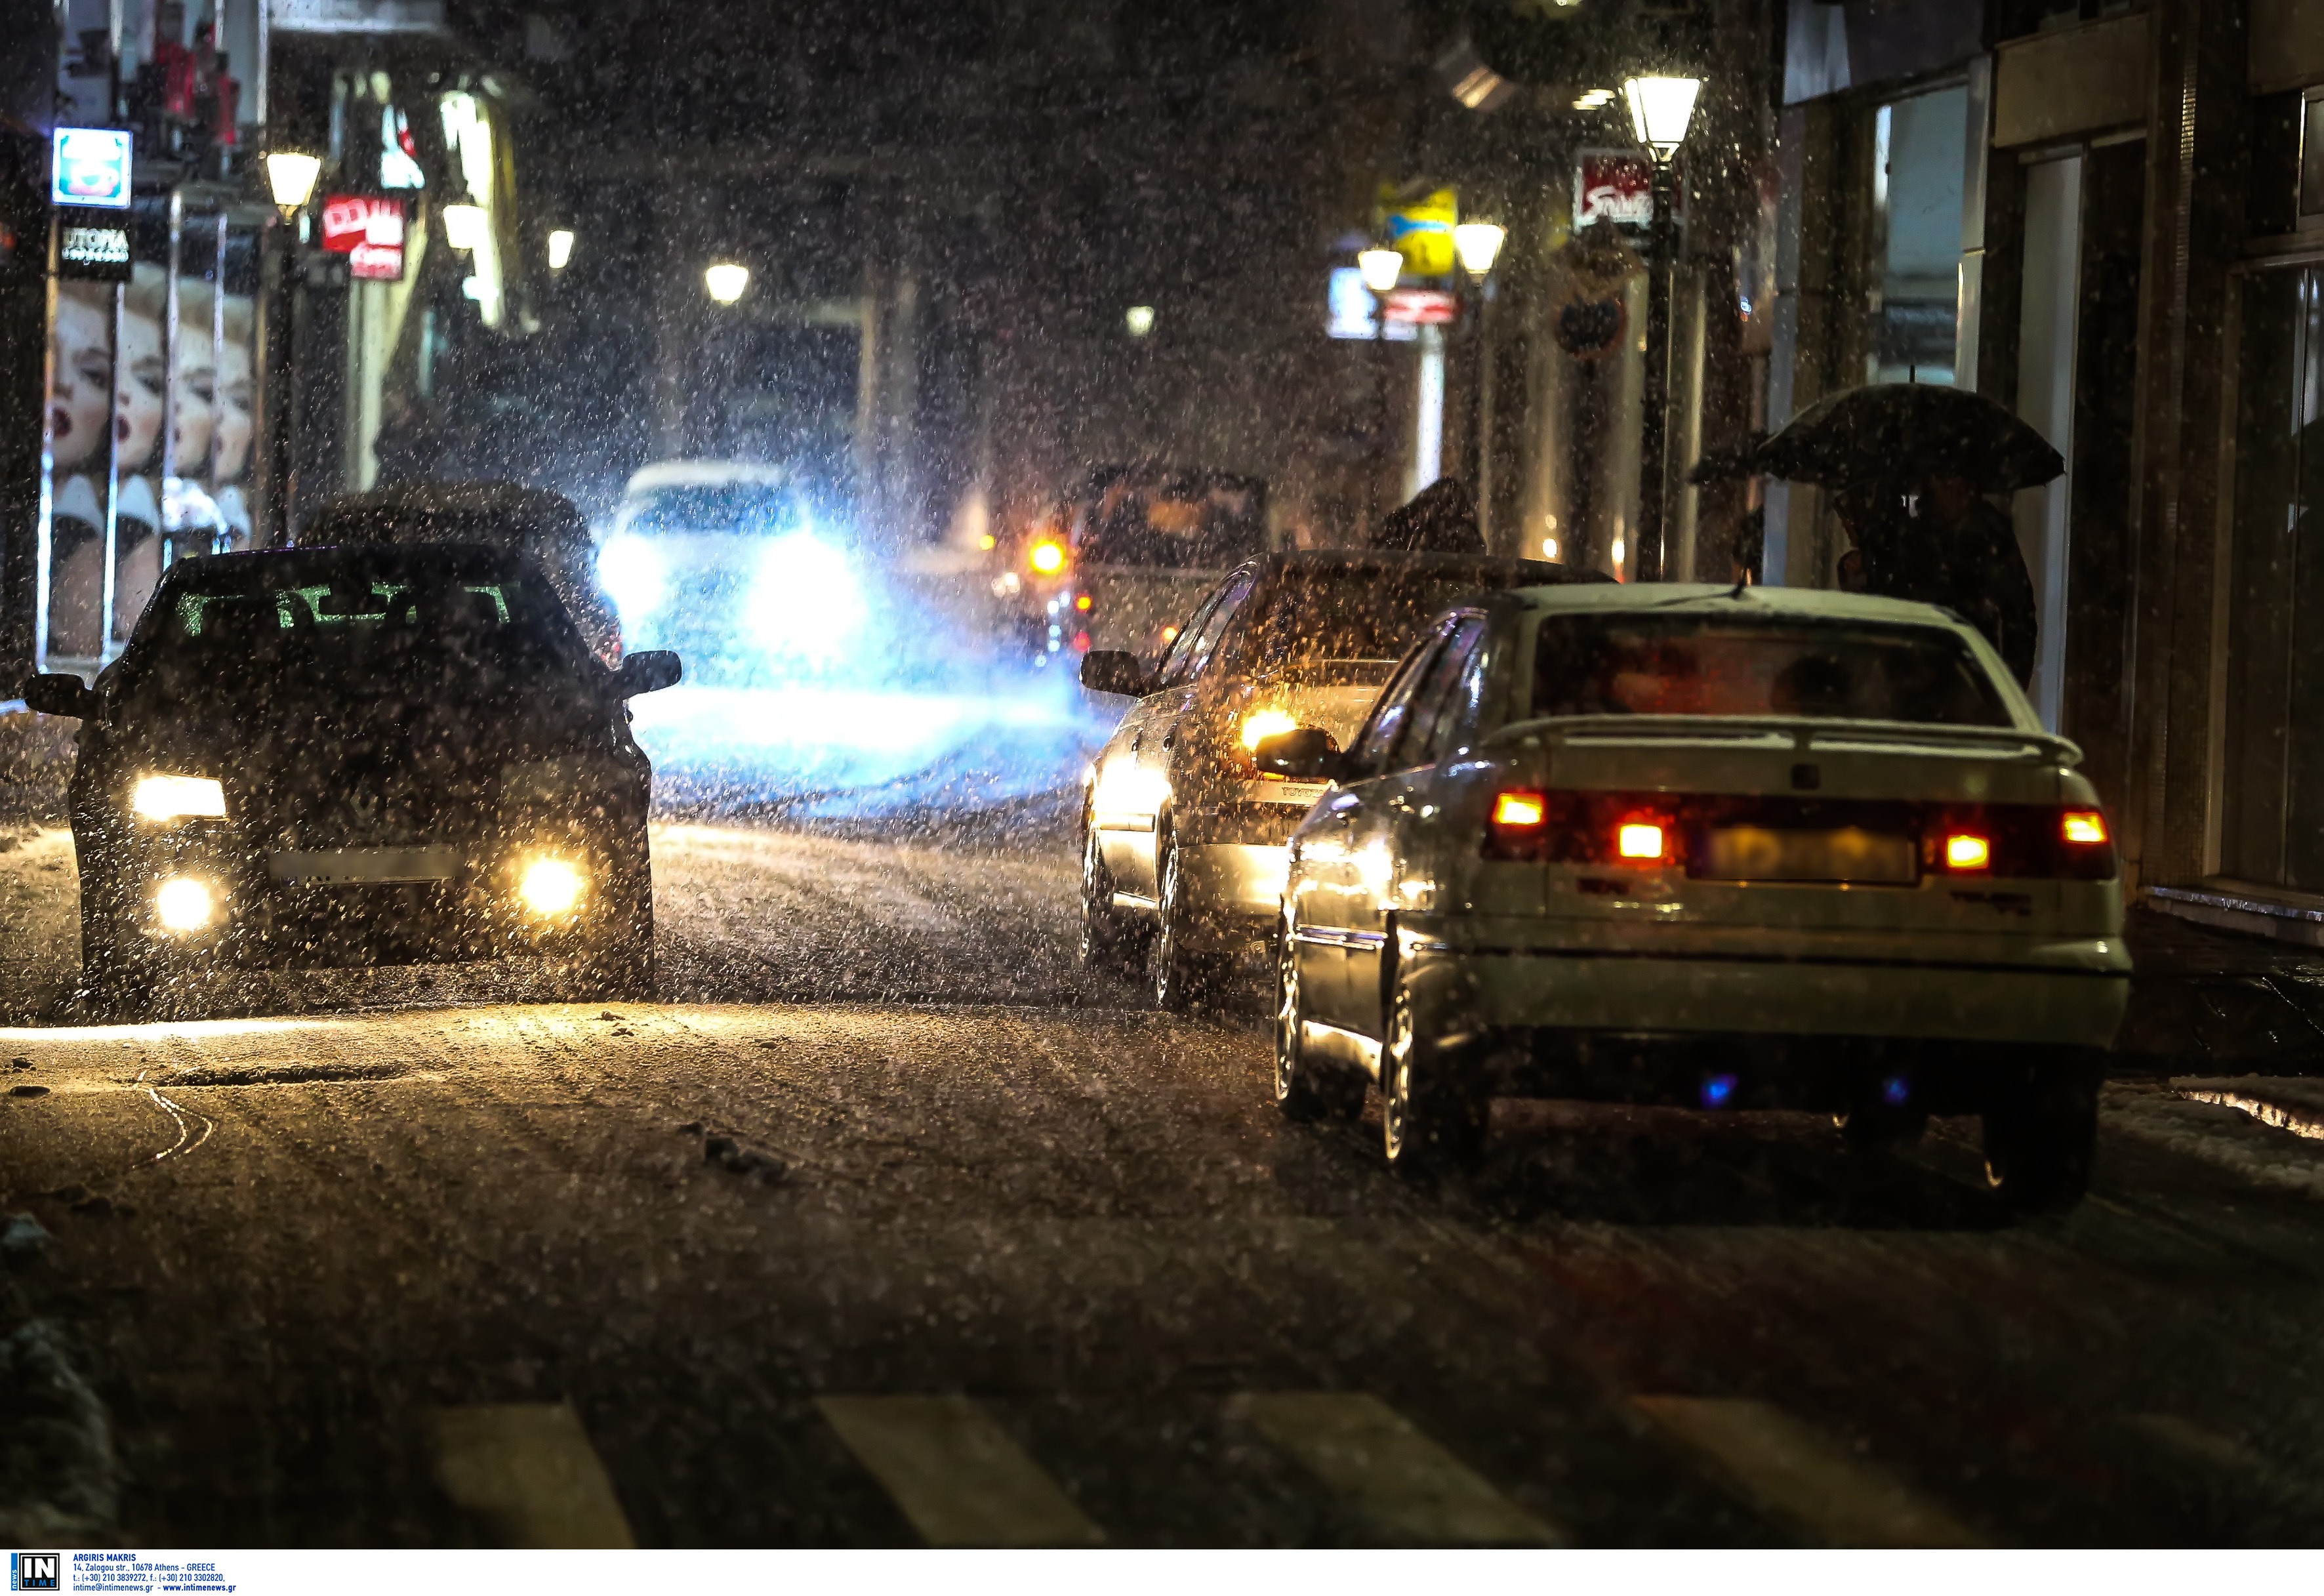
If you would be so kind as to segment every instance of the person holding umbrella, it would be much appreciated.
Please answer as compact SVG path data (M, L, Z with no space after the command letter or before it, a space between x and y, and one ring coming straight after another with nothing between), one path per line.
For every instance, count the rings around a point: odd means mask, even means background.
M1976 393L1928 384L1886 384L1844 391L1805 410L1758 448L1752 462L1759 473L1825 486L1853 547L1843 561L1842 585L1872 594L1939 604L1955 612L1984 633L2022 683L2030 684L2037 655L2038 613L2030 574L2009 519L1984 495L2046 483L2063 472L2063 459L2033 428L1998 404Z

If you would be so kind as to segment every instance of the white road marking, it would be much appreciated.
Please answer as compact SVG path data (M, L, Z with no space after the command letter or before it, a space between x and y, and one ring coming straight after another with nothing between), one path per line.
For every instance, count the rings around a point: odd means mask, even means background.
M939 1546L1036 1546L1098 1545L1105 1538L1100 1530L983 1407L968 1396L904 1396L825 1397L817 1403L826 1420L929 1544Z
M1563 1539L1379 1398L1362 1392L1242 1393L1230 1403L1230 1412L1248 1421L1352 1505L1381 1538L1399 1544L1454 1545L1559 1545Z
M609 1480L577 1415L567 1403L473 1406L436 1409L431 1416L438 1482L455 1504L484 1519L505 1545L516 1547L631 1548L634 1538Z
M1830 1545L1840 1546L1966 1546L1982 1544L1975 1534L1946 1510L1828 1436L1768 1403L1753 1399L1639 1395L1633 1404L1685 1444L1709 1459L1734 1489L1765 1510L1792 1521Z

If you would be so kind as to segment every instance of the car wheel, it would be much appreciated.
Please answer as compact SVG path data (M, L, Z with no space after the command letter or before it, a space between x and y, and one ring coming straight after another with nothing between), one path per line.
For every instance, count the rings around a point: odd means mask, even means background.
M152 952L121 912L117 889L108 878L92 872L82 886L80 909L83 1000L97 1019L133 1023L157 1016L171 987Z
M1473 1163L1482 1154L1491 1099L1461 1076L1455 1059L1435 1047L1424 1031L1409 990L1400 979L1396 983L1381 1061L1383 1149L1388 1163L1398 1171L1434 1165L1458 1166Z
M1210 1003L1223 981L1227 963L1217 955L1188 946L1185 934L1194 911L1186 900L1180 853L1174 842L1166 838L1160 846L1157 922L1148 947L1148 973L1156 1007L1169 1011L1182 1011Z
M658 994L658 968L650 863L634 867L620 901L573 971L574 1001L587 1002L611 1001L653 1001Z
M1085 827L1081 876L1082 907L1079 955L1084 969L1095 973L1126 975L1135 970L1138 949L1137 926L1112 904L1113 885L1093 824Z
M1302 1042L1304 1004L1293 938L1282 936L1277 959L1277 1009L1275 1030L1276 1092L1277 1108L1286 1119L1301 1123L1329 1116L1352 1119L1362 1112L1363 1084L1339 1072L1320 1074L1304 1062Z
M2098 1112L2096 1072L2077 1072L2070 1079L2040 1081L2029 1090L1987 1106L1983 1113L1983 1150L1987 1184L2006 1206L2018 1213L2061 1213L2074 1206L2087 1192L2093 1166Z

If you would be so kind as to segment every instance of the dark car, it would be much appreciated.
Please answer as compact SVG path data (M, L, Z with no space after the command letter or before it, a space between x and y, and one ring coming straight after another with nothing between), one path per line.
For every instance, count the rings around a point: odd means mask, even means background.
M582 995L643 995L653 984L653 918L646 819L651 769L629 733L624 699L678 681L677 655L641 651L612 670L595 659L538 566L521 554L477 545L355 547L234 554L182 560L166 576L122 656L88 689L73 676L35 676L23 695L35 710L82 718L69 805L80 873L84 975L100 1005L134 1013L178 1009L215 969L424 963L524 955L560 961Z
M406 484L332 497L318 507L295 541L301 548L375 543L404 546L466 543L519 551L538 562L594 653L610 666L618 664L623 652L621 625L615 607L597 579L595 547L585 518L571 501L554 492L505 482L467 481Z

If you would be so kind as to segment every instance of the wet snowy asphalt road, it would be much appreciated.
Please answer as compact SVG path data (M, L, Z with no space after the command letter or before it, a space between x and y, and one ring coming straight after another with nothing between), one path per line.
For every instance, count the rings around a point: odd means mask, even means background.
M84 1446L88 1490L55 1521L134 1544L579 1544L2172 1543L2324 1541L2319 1145L2134 1081L2110 1089L2097 1195L2069 1218L2012 1225L1986 1202L1967 1122L1888 1163L1864 1165L1812 1121L1501 1104L1486 1167L1438 1183L1392 1177L1377 1154L1377 1125L1287 1127L1273 1114L1260 995L1221 1019L1167 1019L1073 967L1070 846L965 847L674 826L656 834L666 1001L643 1005L412 1004L358 1012L300 992L271 1017L79 1029L52 1002L1 1037L0 1184L54 1239L9 1254L10 1315L44 1318L103 1404L113 1458ZM55 991L71 957L69 850L51 832L0 856L12 991Z

